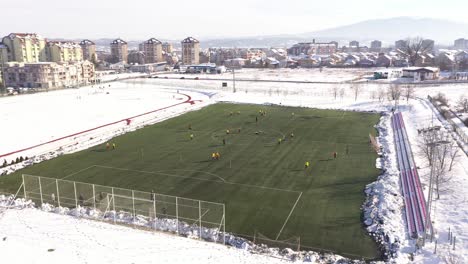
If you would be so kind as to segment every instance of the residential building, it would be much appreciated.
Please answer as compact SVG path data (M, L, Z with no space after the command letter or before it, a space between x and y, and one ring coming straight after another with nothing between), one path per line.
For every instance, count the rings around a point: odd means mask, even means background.
M422 41L422 45L428 52L432 52L434 50L435 42L434 40L429 39L425 39Z
M192 37L188 37L181 42L182 46L182 64L188 65L199 64L199 59L200 45L199 41Z
M72 42L47 42L48 57L48 61L53 62L64 62L83 61L83 51L80 45L76 43Z
M8 61L8 47L5 45L1 43L0 44L0 64L3 63L9 62Z
M439 78L439 74L440 72L439 68L429 67L410 67L402 69L402 77L405 78L413 78L414 81L436 80Z
M382 47L382 42L378 40L375 40L371 42L370 46L370 50L376 52L380 52Z
M119 62L127 63L128 61L128 47L127 42L123 41L123 40L119 38L117 39L116 39L110 43L111 53L111 58L112 62L116 63Z
M26 62L41 62L47 60L46 47L46 40L40 36L34 33L12 33L2 39L2 43L7 47L7 61Z
M454 41L454 48L457 49L464 49L462 50L468 49L468 39L461 38Z
M169 42L166 42L162 43L162 50L167 53L171 53L173 52L173 48L172 44L168 43Z
M376 66L379 67L390 67L392 64L392 58L384 53L379 53L379 55L376 61Z
M315 42L315 38L312 42L300 43L294 45L286 51L291 56L310 55L330 55L336 52L337 48L336 43L331 42L323 43L319 42Z
M145 63L155 63L163 61L162 52L162 43L158 40L154 38L149 39L143 43L143 50L145 57Z
M405 50L408 44L406 40L399 40L395 42L395 48L396 50L400 49L401 50Z
M359 42L354 40L349 42L349 47L359 47Z
M89 84L94 82L95 79L94 64L88 61L82 62L59 63L51 62L22 63L14 62L9 62L5 70L5 80L7 87L11 87L18 88L22 87L31 88L44 88L48 89L59 88L63 88Z
M97 62L96 46L95 43L87 39L84 40L79 43L80 47L81 45L83 56L83 60L88 60L93 62Z

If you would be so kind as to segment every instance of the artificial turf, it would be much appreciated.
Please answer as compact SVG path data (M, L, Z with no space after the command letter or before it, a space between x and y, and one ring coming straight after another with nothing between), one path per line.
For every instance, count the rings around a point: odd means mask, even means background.
M361 206L365 198L364 191L365 185L375 180L379 172L375 167L375 155L367 142L369 133L375 134L374 126L379 120L379 114L290 107L218 103L115 138L110 141L116 144L116 150L107 150L104 144L79 152L62 156L26 168L8 176L0 177L0 189L16 192L21 180L21 174L29 174L61 179L68 175L67 180L91 183L159 193L222 203L226 205L226 231L251 236L258 232L271 238L280 240L298 236L304 249L308 247L367 258L377 258L379 254L375 243L366 232L361 223ZM211 160L212 152L220 152L220 160ZM304 163L310 161L310 167L305 169ZM336 159L332 156L335 151L339 154ZM267 112L263 116L258 110Z

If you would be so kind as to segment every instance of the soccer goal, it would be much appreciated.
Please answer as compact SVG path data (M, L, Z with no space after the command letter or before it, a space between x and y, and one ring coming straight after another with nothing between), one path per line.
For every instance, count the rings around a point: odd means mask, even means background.
M120 188L37 176L22 174L24 198L32 200L36 205L49 204L60 207L75 208L88 208L93 209L93 218L118 223L145 226L153 229L172 232L186 236L193 236L225 243L225 204L155 193Z

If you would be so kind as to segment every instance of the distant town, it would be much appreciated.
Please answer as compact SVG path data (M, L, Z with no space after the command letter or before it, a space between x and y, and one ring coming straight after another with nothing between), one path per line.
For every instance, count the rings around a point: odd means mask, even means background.
M468 39L462 38L455 40L451 48L438 49L434 40L419 38L410 38L395 41L394 45L385 48L379 40L372 41L369 46L362 46L358 41L352 40L342 47L337 41L323 42L313 39L309 42L298 43L288 47L254 48L213 48L201 49L199 40L192 37L185 38L180 43L174 43L162 42L155 38L151 38L139 44L138 49L131 49L125 40L118 38L109 43L108 47L97 47L93 41L86 39L80 42L60 41L50 41L35 33L12 33L2 38L0 45L0 85L1 89L51 89L75 87L99 83L103 75L116 73L137 72L149 74L158 72L171 71L183 73L222 73L228 69L253 68L311 68L334 67L373 67L388 68L393 67L402 68L415 80L420 81L439 78L439 71L453 72L448 78L461 78L459 73L468 69ZM375 78L388 78L388 72L380 71L375 74Z

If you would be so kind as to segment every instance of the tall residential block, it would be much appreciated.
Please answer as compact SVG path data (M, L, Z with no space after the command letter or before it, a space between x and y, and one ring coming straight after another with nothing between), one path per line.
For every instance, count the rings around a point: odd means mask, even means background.
M81 46L83 54L83 59L86 60L93 61L97 61L96 47L95 43L87 39L83 40L78 44Z
M163 43L162 44L162 49L165 53L169 53L169 54L173 52L173 47L171 43L165 42Z
M112 41L110 45L111 51L111 56L113 60L113 62L120 62L127 63L128 61L128 47L127 42L126 42L119 38Z
M55 62L74 62L83 60L83 52L81 46L76 43L72 42L47 42L48 56L48 61Z
M162 43L158 40L154 38L149 39L143 43L143 51L145 55L145 63L155 63L163 61L162 54Z
M47 60L46 47L46 40L40 36L34 33L12 33L2 39L2 43L7 47L7 60L9 61L24 62L28 63L37 62L42 62Z
M190 37L188 37L181 42L182 48L182 64L189 65L199 64L199 59L200 45L199 41L194 38Z

